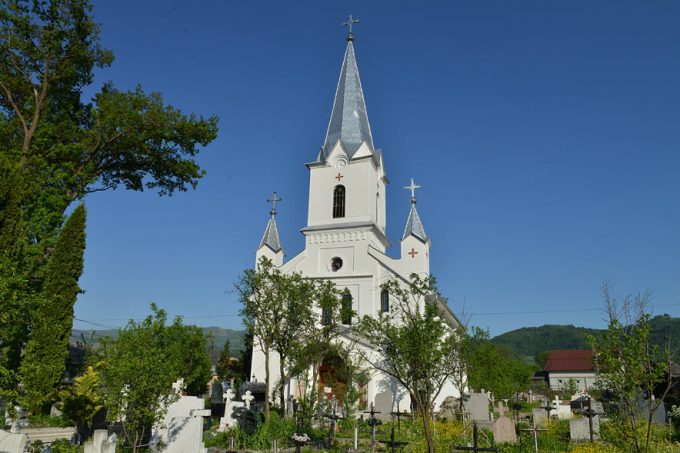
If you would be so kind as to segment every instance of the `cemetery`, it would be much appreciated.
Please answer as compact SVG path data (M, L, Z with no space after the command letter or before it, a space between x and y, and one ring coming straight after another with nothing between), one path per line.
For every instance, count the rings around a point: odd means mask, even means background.
M511 453L680 453L680 319L653 310L677 305L677 210L677 142L665 141L677 131L677 48L679 9L666 14L663 5L635 14L609 4L600 18L584 23L585 8L556 12L537 2L526 10L476 9L481 1L415 9L364 1L376 25L357 41L358 19L351 14L331 33L326 8L280 2L164 2L65 0L0 0L0 415L0 453L378 453L500 452ZM667 303L656 304L651 290L619 294L607 279L593 297L592 277L610 273L609 267L631 286L657 282ZM372 129L355 48L367 53L367 89L378 101ZM141 88L154 81L189 108L188 114L165 101L162 93ZM109 43L125 47L120 72L107 73L115 59ZM145 192L178 198L152 203ZM564 318L586 322L590 327L567 326ZM298 198L284 201L275 185ZM396 237L387 222L399 219ZM320 114L322 97L331 115ZM118 25L104 34L106 20Z

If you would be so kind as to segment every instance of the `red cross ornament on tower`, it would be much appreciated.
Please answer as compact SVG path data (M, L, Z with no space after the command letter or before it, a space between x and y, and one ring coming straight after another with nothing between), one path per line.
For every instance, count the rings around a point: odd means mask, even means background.
M413 259L417 253L418 255L418 252L412 247L411 251L408 252L409 256L410 254Z
M335 179L339 180L337 181L341 181L341 180L344 176L339 173L337 174L339 175L335 176Z

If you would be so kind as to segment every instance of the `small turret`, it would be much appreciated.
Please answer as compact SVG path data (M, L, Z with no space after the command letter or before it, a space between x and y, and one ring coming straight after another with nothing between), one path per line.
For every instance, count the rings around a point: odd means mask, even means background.
M272 198L267 200L268 202L272 203L272 207L270 211L270 218L259 246L256 255L256 263L264 256L271 260L275 266L281 266L283 263L284 251L281 245L276 222L275 217L277 213L276 207L276 203L282 201L282 199L278 197L276 192L273 192Z
M401 243L401 260L407 273L429 274L429 255L431 242L424 229L416 208L416 203L415 190L421 187L415 184L411 178L411 185L404 188L411 191L410 205L410 210Z

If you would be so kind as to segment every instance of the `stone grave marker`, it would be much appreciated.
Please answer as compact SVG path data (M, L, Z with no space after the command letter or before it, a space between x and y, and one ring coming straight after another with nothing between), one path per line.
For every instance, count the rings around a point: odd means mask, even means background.
M490 422L491 420L489 408L489 404L491 400L490 393L486 392L482 389L479 393L475 392L471 393L468 399L465 403L465 408L470 417L473 421Z
M569 420L570 432L570 439L576 441L590 440L590 430L588 417L581 417L579 418L573 418ZM599 439L599 416L595 415L592 419L594 439Z
M499 416L497 420L495 420L492 426L492 431L495 443L508 443L512 444L516 443L517 439L514 422L504 414L508 410L499 402L497 409Z
M26 449L28 442L28 438L26 434L14 433L0 430L0 452L15 453L23 453Z
M217 432L223 432L230 427L237 426L239 422L239 412L245 408L245 402L233 401L235 394L232 389L229 389L223 393L224 403L225 407L224 414L220 419L220 423Z
M554 401L553 399L552 404L555 410L554 414L555 413L559 419L569 419L572 417L571 406L570 404L564 404L562 400L556 395Z
M376 418L383 420L389 420L391 417L390 413L393 411L392 402L393 404L393 396L391 392L387 391L384 391L376 394L374 402L375 411L380 413Z
M532 415L534 422L536 426L541 426L545 425L545 424L548 419L548 412L543 408L533 408L532 411Z
M152 432L152 444L162 446L162 453L203 453L207 451L202 442L203 434L203 417L210 417L210 410L204 409L204 399L192 396L183 396L178 400L171 404L168 408L161 426ZM181 390L181 385L178 390L172 385L176 392Z
M109 438L107 429L103 429L99 430L95 430L93 437L84 444L84 453L115 453L117 436L113 433Z

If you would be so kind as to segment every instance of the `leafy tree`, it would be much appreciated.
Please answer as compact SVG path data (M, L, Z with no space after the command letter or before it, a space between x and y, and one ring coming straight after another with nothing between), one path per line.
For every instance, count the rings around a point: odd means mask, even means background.
M389 312L381 312L378 317L366 316L361 318L357 331L363 337L375 348L377 355L364 354L364 359L376 368L396 379L409 393L416 410L422 419L429 452L434 453L435 447L431 423L434 402L446 381L450 379L453 371L455 344L459 339L450 326L445 323L438 305L440 296L436 288L432 277L427 278L412 274L407 285L396 279L389 280L382 286L389 291L391 304Z
M71 421L80 432L85 431L89 433L91 430L91 424L95 415L103 406L103 400L100 394L101 376L94 366L88 366L84 373L75 379L75 385L64 388L59 394L63 413L66 418Z
M39 410L44 404L54 397L63 379L68 353L68 346L72 328L73 316L73 308L80 290L78 280L83 270L83 257L85 246L85 224L86 212L82 203L72 213L60 234L48 265L40 303L32 315L32 332L24 352L24 358L21 364L20 377L24 387L25 396L24 406L35 411Z
M0 3L0 294L4 310L0 318L0 366L11 371L18 368L21 351L31 333L32 320L29 316L44 299L42 292L49 262L66 213L73 203L89 193L123 187L133 190L156 189L161 196L194 187L203 174L195 160L200 148L213 141L217 132L217 119L184 114L176 108L165 105L159 93L146 94L140 87L130 91L120 91L107 82L92 100L83 100L83 89L92 84L94 68L106 68L113 62L113 54L100 46L99 27L93 19L89 0L5 0Z
M302 348L305 334L315 327L317 320L313 311L314 301L317 295L317 283L312 280L304 279L300 273L292 273L278 280L279 284L283 285L280 289L282 296L280 300L282 306L280 311L281 315L272 332L272 346L279 356L279 402L281 410L285 408L285 386L290 380L295 369L292 362Z
M609 320L607 335L589 338L594 354L595 364L599 373L596 386L613 401L618 402L616 411L611 416L613 425L626 441L627 447L636 452L649 452L652 432L652 418L655 411L663 402L672 386L671 371L672 363L669 343L663 348L652 343L650 316L646 308L651 300L651 291L625 296L622 301L613 295L607 283L602 288ZM646 398L645 411L640 409L640 399Z
M534 368L513 357L512 353L504 348L490 341L488 331L474 326L472 334L468 339L469 346L468 380L470 387L478 390L483 388L492 392L498 398L512 398L516 392L526 390L530 385Z
M230 350L230 343L227 339L220 353L219 359L217 360L216 367L216 372L218 377L222 379L228 379L231 377L229 372L230 368L231 351Z
M205 338L199 339L200 329L183 325L181 318L176 318L169 327L165 311L152 304L152 314L139 323L131 320L119 333L118 339L103 338L99 349L95 351L95 358L102 363L101 372L103 398L108 409L109 419L122 422L125 443L137 452L149 429L162 418L167 408L178 396L171 393L172 383L182 377L190 387L209 380L209 366L205 374L201 363L209 362L205 346Z

